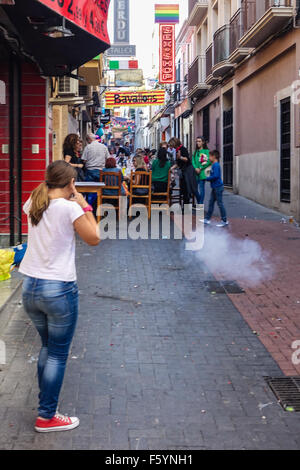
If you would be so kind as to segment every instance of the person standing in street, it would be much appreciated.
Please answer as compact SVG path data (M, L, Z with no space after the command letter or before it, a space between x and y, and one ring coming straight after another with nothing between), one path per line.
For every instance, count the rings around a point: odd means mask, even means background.
M209 157L209 151L207 147L207 143L203 137L198 137L196 140L196 149L193 155L192 162L193 166L195 169L197 176L198 186L198 190L200 194L200 204L204 204L205 196L205 187L206 179L210 172L211 164Z
M229 223L227 220L227 216L223 201L224 185L221 175L221 169L219 161L220 159L220 153L216 150L209 153L209 157L212 164L211 172L209 177L207 177L207 181L210 181L212 190L209 204L209 208L206 217L202 222L205 224L211 224L210 220L213 214L215 202L217 202L220 212L222 221L216 227L225 227L229 225Z
M88 245L95 246L100 242L99 229L90 207L81 194L77 192L74 185L76 172L72 166L63 160L58 160L49 165L46 172L46 180L33 191L23 208L28 218L28 247L19 269L24 276L22 297L24 308L39 333L42 345L37 366L38 371L39 397L38 417L35 423L35 430L39 432L64 431L73 429L79 425L79 418L63 416L57 410L59 396L63 381L69 351L76 325L78 313L78 289L76 279L75 256L75 231Z
M82 157L82 159L85 163L86 175L86 181L95 182L100 182L100 172L105 166L106 161L110 156L108 148L103 144L98 141L90 134L88 139L92 142L85 147Z
M196 173L193 166L187 149L182 145L181 141L177 138L172 138L169 142L169 147L172 149L176 149L176 162L172 167L172 171L178 168L180 171L180 186L181 192L183 199L184 204L189 204L191 196L195 195L198 204L200 204L200 195L198 191L198 187L196 177Z

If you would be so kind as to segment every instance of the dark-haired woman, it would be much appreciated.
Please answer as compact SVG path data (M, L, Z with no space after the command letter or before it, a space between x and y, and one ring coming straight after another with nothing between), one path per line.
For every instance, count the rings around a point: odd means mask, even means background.
M199 184L198 190L200 194L200 204L204 204L205 196L205 187L206 179L210 172L211 167L211 163L209 157L209 152L206 141L203 137L198 137L196 140L196 148L192 159L192 163L197 175L198 186Z
M198 190L198 186L196 177L196 173L190 159L188 150L182 145L181 141L177 138L172 138L169 142L169 147L172 149L176 149L176 163L173 165L172 170L179 169L180 171L180 179L179 177L181 193L183 197L184 204L189 204L191 196L195 195L198 204L200 204L200 196Z
M46 172L46 180L34 190L23 208L28 217L28 248L19 269L21 273L25 275L23 285L23 303L25 310L40 335L42 344L38 361L39 400L38 417L35 424L35 430L39 432L60 431L71 430L79 425L79 419L64 416L56 411L70 346L73 338L78 314L78 290L76 280L75 257L75 231L88 245L95 246L100 242L99 229L92 213L92 209L76 190L74 184L76 176L76 169L62 159L49 165Z
M80 157L80 153L82 149L82 142L77 134L68 134L65 139L63 145L63 150L64 160L76 169L77 174L76 179L78 181L85 181L84 166L84 162Z
M171 167L171 163L168 159L168 154L167 149L162 147L158 152L157 158L153 160L152 165L152 185L154 193L163 193L167 192L168 181L169 173Z

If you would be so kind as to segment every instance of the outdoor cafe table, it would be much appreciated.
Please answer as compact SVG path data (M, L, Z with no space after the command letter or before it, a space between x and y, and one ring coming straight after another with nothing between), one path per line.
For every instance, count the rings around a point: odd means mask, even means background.
M104 186L105 188L105 183L101 182L76 182L75 185L77 191L81 193L97 193L97 221L99 224L100 220L100 215L98 215L98 212L100 204L100 198L101 190Z

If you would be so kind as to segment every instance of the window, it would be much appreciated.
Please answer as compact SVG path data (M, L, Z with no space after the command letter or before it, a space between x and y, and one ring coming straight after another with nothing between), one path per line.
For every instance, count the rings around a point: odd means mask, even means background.
M291 102L290 98L286 98L280 102L280 196L281 202L289 203L291 200Z

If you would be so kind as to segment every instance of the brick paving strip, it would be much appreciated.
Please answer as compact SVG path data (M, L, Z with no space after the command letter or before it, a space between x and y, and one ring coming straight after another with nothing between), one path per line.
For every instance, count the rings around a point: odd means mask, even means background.
M214 295L203 287L203 283L215 279L206 266L197 261L194 253L185 252L183 242L171 240L128 241L105 241L93 249L78 243L77 261L80 293L80 315L61 396L60 411L80 416L81 426L72 432L39 435L33 431L37 402L36 360L39 347L39 338L23 311L17 295L7 306L2 315L11 315L0 335L7 345L7 364L0 367L0 449L252 449L300 449L300 423L298 413L285 413L264 381L264 376L283 376L282 372L261 341L261 337L256 336L227 295Z
M300 341L300 230L292 226L269 221L237 220L232 220L231 232L238 237L243 237L246 233L253 240L258 241L262 248L270 253L270 257L274 260L274 266L275 270L273 279L262 283L254 289L240 283L245 288L245 294L229 295L230 299L246 320L252 330L257 331L261 340L285 374L289 376L300 375L300 365L293 365L292 358L293 351L292 346L293 341Z
M300 229L294 224L290 224L288 217L268 209L244 198L227 193L225 197L226 204L229 208L230 226L229 232L238 239L247 239L257 241L264 252L268 254L268 259L272 262L273 274L271 280L266 280L252 288L242 280L236 279L246 292L242 294L228 294L231 300L253 331L257 332L261 341L270 353L286 376L300 376L300 365L293 364L292 355L295 351L292 347L293 341L300 341ZM225 278L214 272L217 279L221 280ZM287 223L282 223L284 218Z

